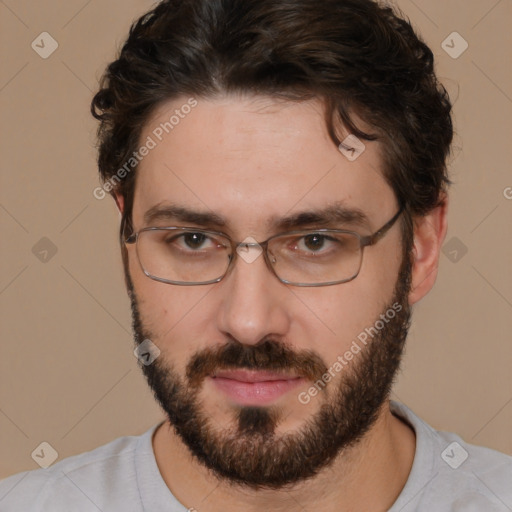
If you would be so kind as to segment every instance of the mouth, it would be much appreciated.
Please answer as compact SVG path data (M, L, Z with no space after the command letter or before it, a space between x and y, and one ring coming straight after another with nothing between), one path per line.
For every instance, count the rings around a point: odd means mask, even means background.
M292 374L266 371L250 370L219 370L209 377L214 387L238 405L253 406L263 406L274 402L304 382L305 378Z

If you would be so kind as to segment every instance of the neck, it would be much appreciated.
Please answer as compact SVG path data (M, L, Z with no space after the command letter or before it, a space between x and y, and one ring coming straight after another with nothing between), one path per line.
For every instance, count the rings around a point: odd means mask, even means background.
M353 512L389 510L405 485L411 469L415 450L415 436L413 430L389 411L389 402L385 402L374 425L358 444L342 451L331 465L312 478L281 490L254 490L218 479L193 457L167 421L154 433L153 446L158 467L165 482L175 497L188 508L200 512L232 512L240 510L250 512L268 509L276 512L296 510L298 502L305 510L321 509L325 512L349 511Z

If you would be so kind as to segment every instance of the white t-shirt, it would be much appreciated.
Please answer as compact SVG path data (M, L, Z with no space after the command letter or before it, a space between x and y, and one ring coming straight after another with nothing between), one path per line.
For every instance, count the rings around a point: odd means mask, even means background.
M155 425L142 435L122 437L91 451L64 459L46 468L19 473L0 481L0 512L187 512L189 506L192 511L195 504L180 504L172 494L162 478L157 465L152 447L152 435L159 425ZM391 411L411 425L416 434L416 452L411 472L404 488L389 512L512 512L512 457L487 448L467 444L455 434L436 431L424 422L402 404L391 401Z

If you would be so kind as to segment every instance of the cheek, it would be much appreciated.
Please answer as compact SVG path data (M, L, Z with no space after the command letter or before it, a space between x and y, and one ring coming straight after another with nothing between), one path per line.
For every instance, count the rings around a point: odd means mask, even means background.
M171 285L155 281L147 277L141 270L137 260L130 259L130 266L131 277L137 298L140 317L145 331L151 335L151 339L159 348L163 352L168 354L176 365L184 357L183 362L204 345L205 340L213 337L207 333L212 328L214 316L212 311L208 309L206 298L210 287L192 287Z
M296 316L297 322L297 333L301 333L298 339L304 340L307 346L301 348L313 350L321 357L328 368L351 347L352 342L368 325L372 325L381 310L377 303L373 299L369 302L366 290L360 286L356 286L355 280L348 283L317 289L310 289L309 295L304 290L300 295L300 300L306 307L301 314Z
M295 292L301 303L301 311L296 311L295 326L297 338L305 341L308 345L305 349L310 349L319 354L328 367L335 362L338 356L342 356L351 346L353 341L368 328L372 327L386 307L391 302L402 257L400 248L395 251L391 248L384 257L372 257L365 261L357 278L347 283L328 287L303 289Z

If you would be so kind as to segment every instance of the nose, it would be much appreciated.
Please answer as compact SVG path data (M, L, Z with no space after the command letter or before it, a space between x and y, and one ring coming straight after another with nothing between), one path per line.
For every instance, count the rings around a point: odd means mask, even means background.
M252 247L245 258L242 253L236 256L236 261L227 276L219 283L216 291L219 295L217 320L219 329L224 335L246 344L256 344L266 338L274 337L279 339L286 335L290 326L290 312L287 307L290 303L290 293L286 285L280 282L267 266L262 252L256 258L249 256L251 251L259 251Z

